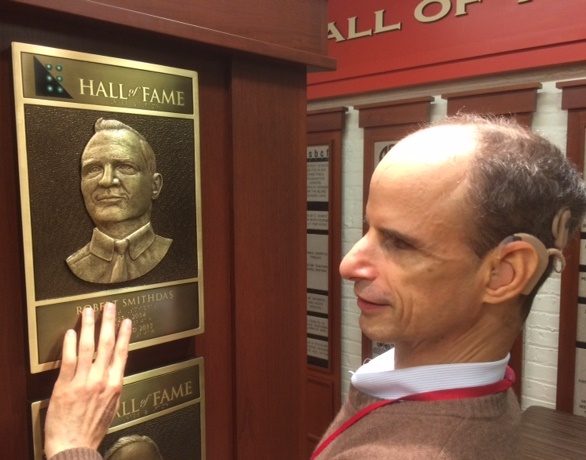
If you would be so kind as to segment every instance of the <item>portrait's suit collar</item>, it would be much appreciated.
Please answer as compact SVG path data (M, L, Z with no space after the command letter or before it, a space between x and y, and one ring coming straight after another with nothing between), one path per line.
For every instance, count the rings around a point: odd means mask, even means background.
M128 241L128 253L132 260L136 260L140 255L150 247L155 239L155 235L150 222L119 241L124 240ZM90 252L97 257L109 262L112 261L115 251L116 240L101 232L98 228L94 228L89 247Z

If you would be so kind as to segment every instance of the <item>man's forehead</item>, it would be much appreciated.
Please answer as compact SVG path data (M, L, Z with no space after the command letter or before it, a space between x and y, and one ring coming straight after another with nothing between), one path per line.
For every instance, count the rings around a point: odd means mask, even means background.
M423 129L408 136L397 143L383 159L381 163L399 163L425 164L429 165L440 164L454 160L458 161L470 156L475 151L477 143L477 130L471 125L443 125Z
M115 152L122 153L122 152L136 156L141 157L141 148L139 140L133 133L123 130L109 130L107 131L100 131L94 134L86 146L82 156L87 156L87 154L91 154L98 150L102 153L110 153L114 154Z
M405 215L412 214L420 215L412 221L421 224L420 219L441 218L457 215L461 217L465 212L464 198L467 193L467 181L469 162L476 147L476 135L474 130L467 127L449 125L426 129L409 136L396 145L378 165L373 175L369 194L370 212L374 212L384 220L391 217L395 218L405 210Z
M460 246L465 235L469 220L469 210L466 204L468 165L476 144L475 131L462 126L432 127L418 132L399 142L378 165L372 177L366 213L371 224L382 228L395 230L418 239L430 251L443 258L456 246Z

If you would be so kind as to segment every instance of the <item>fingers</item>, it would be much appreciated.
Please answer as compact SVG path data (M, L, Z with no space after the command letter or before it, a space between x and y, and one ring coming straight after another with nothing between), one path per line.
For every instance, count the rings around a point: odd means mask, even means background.
M125 319L121 324L117 340L115 335L116 323L116 305L109 302L104 305L102 321L96 358L93 362L95 348L94 337L95 322L94 311L90 308L84 309L82 313L82 324L77 355L76 351L76 336L75 331L71 330L66 333L63 344L62 363L59 378L63 380L70 380L74 379L85 382L89 378L95 381L99 381L107 375L113 385L122 381L127 358L132 326L130 319Z
M77 359L76 347L77 343L77 333L71 329L66 332L63 340L62 359L58 380L68 381L72 380L75 374Z
M116 310L115 304L109 302L104 305L102 319L97 355L92 369L98 376L103 374L110 363L112 356L112 352L114 348L115 336Z
M85 380L92 364L95 346L94 343L94 329L95 325L94 312L92 308L85 308L82 313L82 325L80 335L78 354L77 371L75 377L80 379Z
M122 380L128 355L128 347L129 345L132 327L131 320L127 318L122 322L118 333L118 337L110 370L110 377L112 382L119 382Z

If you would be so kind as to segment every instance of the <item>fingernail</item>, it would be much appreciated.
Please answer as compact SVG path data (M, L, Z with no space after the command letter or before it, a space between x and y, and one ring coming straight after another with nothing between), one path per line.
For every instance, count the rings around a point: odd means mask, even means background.
M92 319L94 314L93 308L89 307L86 307L84 310L84 317L87 319Z
M115 310L115 304L111 302L106 302L104 306L105 310L108 314L112 314Z

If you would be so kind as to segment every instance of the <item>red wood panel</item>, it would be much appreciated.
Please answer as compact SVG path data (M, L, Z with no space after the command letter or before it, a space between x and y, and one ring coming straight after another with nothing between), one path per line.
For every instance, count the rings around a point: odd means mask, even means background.
M329 54L338 60L337 71L309 75L308 99L320 99L473 77L536 68L582 62L586 51L586 32L583 26L584 6L582 0L569 0L562 2L515 1L493 2L442 0L443 1L382 2L375 0L364 0L360 2L340 1L330 2L329 20L335 22L343 41L329 40ZM423 7L422 15L429 17L439 13L435 20L418 19L415 12Z
M307 427L307 448L305 452L305 458L309 458L323 434L335 416L340 406L340 400L339 391L337 395L334 386L334 382L329 378L320 377L318 374L307 378L307 404L308 408ZM311 415L309 415L309 409L311 409Z
M0 290L7 300L0 304L3 319L0 323L0 348L2 355L0 362L1 387L0 394L0 430L2 434L0 458L26 459L31 451L29 402L49 397L57 371L28 375L28 357L25 333L25 309L17 170L16 133L12 87L10 41L14 40L70 49L73 42L76 50L194 69L200 73L200 116L204 258L205 272L206 331L204 337L186 339L131 352L126 374L133 373L197 356L205 356L206 394L208 409L206 416L207 458L234 458L233 427L233 360L231 278L232 233L231 228L231 155L229 83L229 60L205 49L174 40L105 25L94 28L91 38L71 32L84 30L85 22L68 18L56 21L56 15L49 14L45 17L22 17L13 12L0 18L0 117L0 146L3 165L0 169L0 186L3 198L0 203Z
M302 457L305 369L306 208L305 113L306 112L304 67L284 64L269 66L267 62L235 59L233 69L232 95L234 231L234 321L236 385L236 438L238 459L297 459Z
M2 433L2 442L0 446L0 458L28 458L31 452L28 447L29 433L29 417L26 404L27 347L25 333L25 318L24 269L21 256L22 252L20 225L18 170L16 149L15 126L11 77L11 54L6 52L7 44L4 38L0 36L0 128L0 154L2 165L0 169L0 193L2 197L0 201L0 290L3 299L0 303L0 348L1 352L0 367L0 406L0 433Z
M202 194L203 244L205 315L205 333L195 339L195 356L205 356L206 406L206 452L209 459L235 458L234 433L234 341L231 333L233 317L232 286L232 181L231 172L232 160L230 122L230 102L227 90L230 84L227 62L210 60L200 72L200 125L201 133L200 146Z

